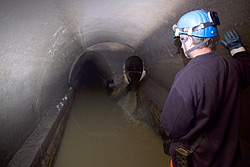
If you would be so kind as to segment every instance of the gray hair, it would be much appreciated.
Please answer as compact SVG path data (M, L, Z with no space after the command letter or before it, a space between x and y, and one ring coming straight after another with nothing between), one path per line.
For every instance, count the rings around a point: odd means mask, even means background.
M204 44L199 47L198 48L200 49L206 47L212 49L214 47L213 38L209 38L210 40ZM194 45L199 45L197 44L201 43L206 39L208 38L203 38L192 36L190 36L193 40ZM184 34L180 35L180 38L185 40L183 41L187 41L187 40L189 36Z

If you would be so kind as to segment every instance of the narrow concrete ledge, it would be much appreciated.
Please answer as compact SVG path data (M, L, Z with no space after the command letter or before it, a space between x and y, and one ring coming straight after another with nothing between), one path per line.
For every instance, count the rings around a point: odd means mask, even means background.
M158 133L163 137L161 138L166 139L166 135L164 130L162 129L160 121L160 116L166 100L168 93L169 93L168 90L167 90L163 88L151 79L150 77L146 76L144 80L141 82L141 86L138 93L139 102L139 106L143 108L139 109L139 110L143 110L143 112L148 114L145 116L144 117L154 129L156 133Z
M8 167L19 167L42 166L53 166L56 154L65 128L71 111L72 104L73 104L76 92L74 89L70 88L63 99L63 102L59 102L59 105L51 107L47 114L42 119L37 127L15 155L8 165Z

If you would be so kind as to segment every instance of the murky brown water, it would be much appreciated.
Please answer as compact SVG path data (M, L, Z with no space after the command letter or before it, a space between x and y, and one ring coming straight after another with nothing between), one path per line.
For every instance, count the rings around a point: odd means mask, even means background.
M168 157L163 153L162 142L161 138L153 132L152 128L142 121L137 118L131 112L125 111L128 103L122 108L103 91L81 90L77 96L74 104L72 113L65 131L64 135L55 165L55 167L168 167ZM131 96L130 98L129 103L136 103L135 99L131 101ZM135 106L135 104L130 105Z

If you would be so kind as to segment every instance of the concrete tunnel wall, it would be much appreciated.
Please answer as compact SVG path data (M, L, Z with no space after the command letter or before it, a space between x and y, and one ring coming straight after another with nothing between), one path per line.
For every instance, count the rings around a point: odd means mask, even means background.
M41 1L37 0L1 0L0 5L0 120L0 162L6 165L48 112L50 107L58 105L72 85L70 77L78 74L72 72L72 67L79 57L90 50L100 52L94 45L109 42L119 43L132 49L130 52L110 44L110 51L118 50L128 53L137 53L143 60L147 74L141 86L142 93L161 111L175 75L187 62L178 46L178 42L172 39L172 26L186 12L197 9L213 10L218 12L221 23L219 30L219 38L222 39L225 31L229 29L236 29L239 33L243 43L248 51L250 51L250 0L223 0L219 1L211 0L200 1L196 0L129 0L125 1L119 0L45 0ZM249 88L243 92L242 111L241 137L245 146L250 143L249 128L249 102L250 92ZM113 58L108 56L104 57L109 63L114 83L122 82L121 65L128 54L120 59L118 54ZM229 56L229 51L219 44L215 52L222 56Z

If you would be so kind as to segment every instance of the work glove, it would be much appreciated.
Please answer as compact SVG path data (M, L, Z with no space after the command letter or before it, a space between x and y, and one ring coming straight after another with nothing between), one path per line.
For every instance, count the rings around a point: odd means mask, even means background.
M228 30L224 35L224 40L221 40L221 43L231 51L229 52L233 55L232 56L236 53L243 51L245 51L245 50L242 44L239 36L235 30Z

